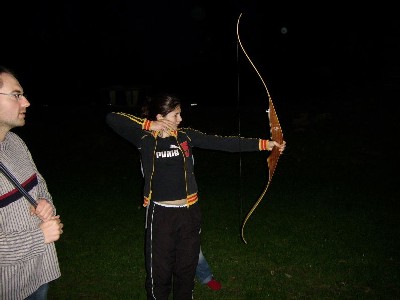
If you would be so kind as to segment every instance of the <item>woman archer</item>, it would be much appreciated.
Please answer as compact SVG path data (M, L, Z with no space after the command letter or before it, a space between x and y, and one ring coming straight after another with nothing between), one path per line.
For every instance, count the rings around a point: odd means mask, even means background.
M226 137L206 134L190 128L178 128L182 121L181 112L181 102L177 97L167 94L162 94L148 99L143 106L141 117L123 113L109 113L106 118L107 124L118 134L137 147L141 155L144 177L144 206L147 207L146 219L145 261L147 274L145 283L148 299L163 299L167 300L173 287L173 299L178 300L188 300L193 298L194 280L199 258L200 246L201 213L198 201L198 190L193 166L192 151L193 147L231 152L272 150L273 147L278 147L280 151L284 151L286 143L280 144L276 142L263 139L235 137Z

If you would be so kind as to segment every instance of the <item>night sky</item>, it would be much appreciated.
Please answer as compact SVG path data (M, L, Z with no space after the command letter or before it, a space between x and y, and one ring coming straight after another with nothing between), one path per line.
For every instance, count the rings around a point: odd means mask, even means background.
M240 26L240 36L248 53L266 81L274 97L283 97L294 103L307 95L317 95L350 88L396 86L395 82L399 77L399 61L396 57L399 49L399 28L397 18L392 18L380 12L376 6L353 9L337 6L272 5L266 1L97 1L90 5L77 0L65 1L33 1L21 4L15 2L4 19L2 34L2 64L16 71L27 92L35 103L58 104L65 101L85 104L102 103L98 92L112 85L133 86L149 86L154 89L171 91L191 101L223 104L236 102L239 81L242 95L257 96L262 88L258 78L241 51L237 51L236 24L239 14L243 13Z

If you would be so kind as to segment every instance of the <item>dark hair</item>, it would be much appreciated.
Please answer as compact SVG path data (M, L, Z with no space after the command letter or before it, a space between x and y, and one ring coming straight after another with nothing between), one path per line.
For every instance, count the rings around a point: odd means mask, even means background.
M13 76L14 77L16 77L12 71L0 65L0 75L3 74L9 74ZM0 89L3 85L3 81L0 77Z
M145 101L142 107L141 112L142 117L146 118L150 120L156 120L156 116L160 113L163 117L172 111L177 107L181 105L180 100L175 96L168 94L163 93L152 97L148 97Z

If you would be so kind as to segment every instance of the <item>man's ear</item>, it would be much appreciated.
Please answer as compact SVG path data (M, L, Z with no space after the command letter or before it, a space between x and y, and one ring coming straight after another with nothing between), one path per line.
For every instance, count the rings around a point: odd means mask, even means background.
M157 120L159 120L163 119L163 116L161 114L157 114L156 117Z

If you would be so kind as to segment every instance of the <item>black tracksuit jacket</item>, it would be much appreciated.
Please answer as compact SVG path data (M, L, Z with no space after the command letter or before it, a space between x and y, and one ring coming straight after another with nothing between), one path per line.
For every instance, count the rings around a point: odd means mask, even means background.
M189 203L197 201L197 193L198 189L194 173L192 153L192 148L196 147L204 149L217 150L231 152L247 152L267 150L268 141L261 139L232 136L226 137L214 135L208 135L197 130L189 128L182 128L172 132L180 151L183 155L184 161L184 165L186 192L186 196L178 195L173 199L157 199L157 201L176 200L187 198ZM144 205L145 207L152 198L152 182L155 160L155 151L159 137L158 132L147 130L145 129L150 127L151 121L130 114L122 113L109 113L106 117L106 122L114 131L137 147L140 152L142 162L144 178L144 195L145 201ZM174 176L174 174L168 174L168 176Z

